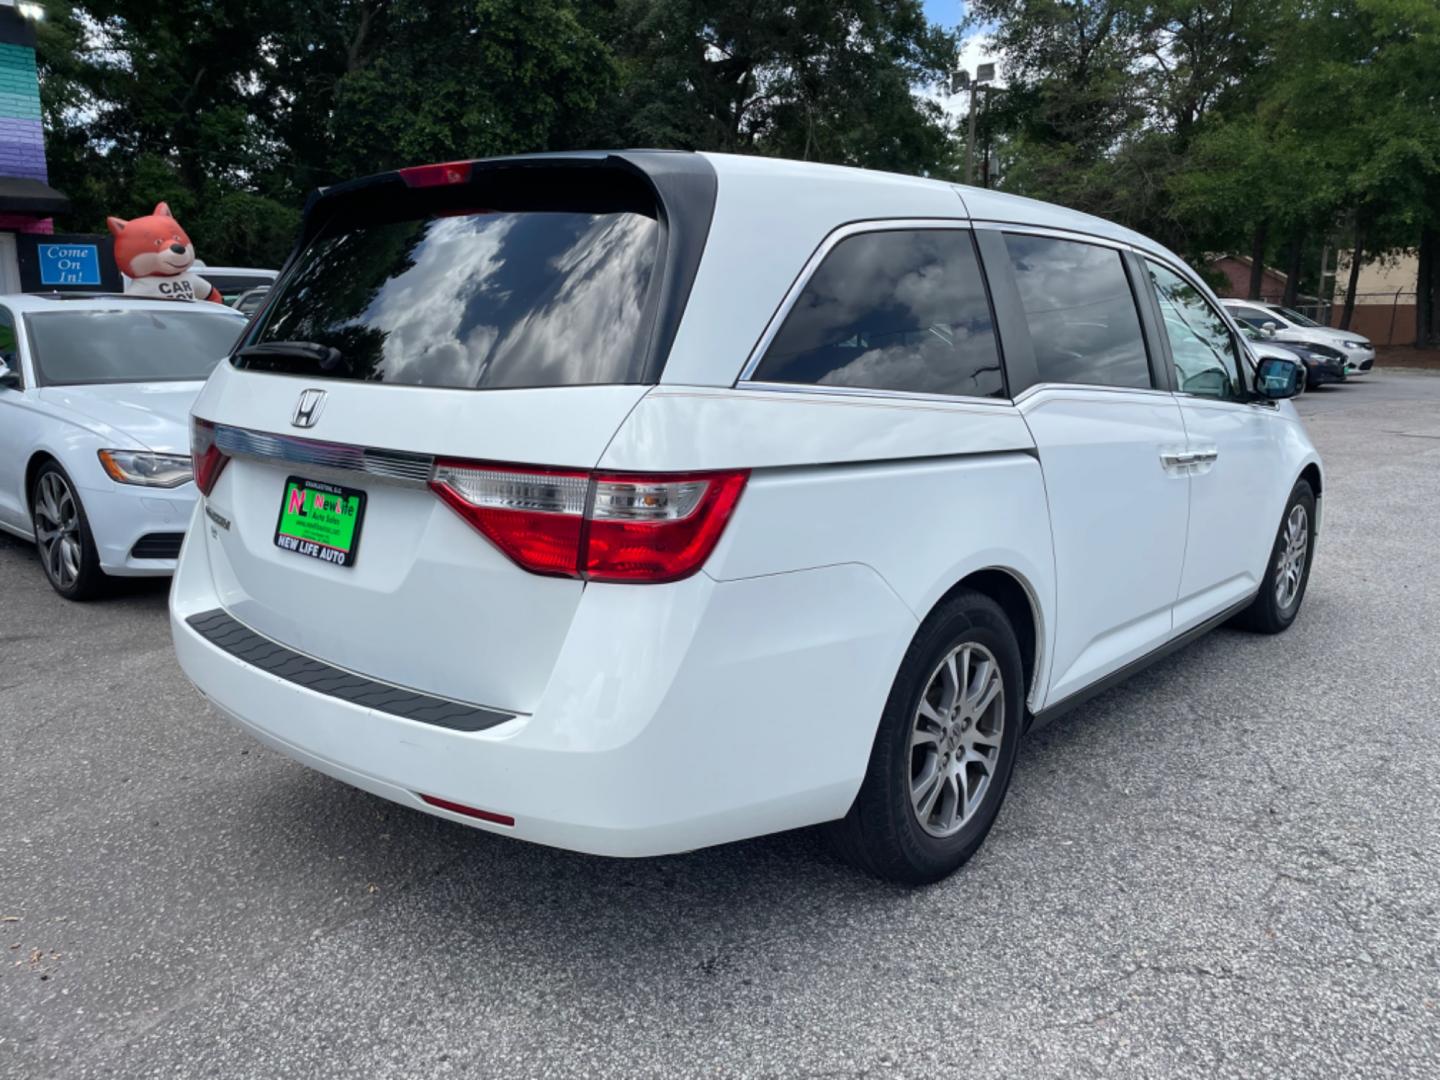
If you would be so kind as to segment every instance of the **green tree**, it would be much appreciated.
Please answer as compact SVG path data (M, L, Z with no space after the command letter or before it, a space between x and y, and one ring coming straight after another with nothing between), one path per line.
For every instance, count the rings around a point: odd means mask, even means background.
M620 91L598 118L592 132L604 142L767 154L911 172L941 171L953 155L939 107L915 96L915 86L940 81L951 68L957 42L953 35L927 24L919 0L622 0L601 20L612 29L622 77Z

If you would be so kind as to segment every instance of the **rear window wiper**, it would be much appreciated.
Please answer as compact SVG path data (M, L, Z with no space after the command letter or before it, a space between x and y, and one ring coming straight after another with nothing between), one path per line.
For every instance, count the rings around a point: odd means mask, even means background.
M334 347L306 341L286 341L282 340L251 345L239 350L236 355L242 358L287 358L311 361L322 371L331 371L342 366L349 368L349 364L342 353Z

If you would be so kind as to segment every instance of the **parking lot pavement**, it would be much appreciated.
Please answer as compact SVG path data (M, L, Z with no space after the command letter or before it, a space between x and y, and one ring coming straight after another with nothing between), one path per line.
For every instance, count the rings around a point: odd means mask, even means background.
M647 862L608 861L502 840L392 805L291 764L219 721L181 677L170 652L162 587L140 586L93 606L67 605L49 591L28 547L0 540L0 917L0 1077L568 1077L573 1076L1399 1076L1434 1077L1440 1067L1440 534L1440 377L1381 373L1300 401L1329 467L1317 562L1299 623L1278 639L1220 631L1068 716L1023 747L1010 797L984 850L951 881L913 893L857 877L802 832Z

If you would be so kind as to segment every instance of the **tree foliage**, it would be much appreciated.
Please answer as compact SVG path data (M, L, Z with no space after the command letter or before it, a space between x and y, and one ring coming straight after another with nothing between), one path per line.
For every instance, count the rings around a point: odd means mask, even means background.
M1342 242L1367 258L1419 244L1423 231L1440 223L1440 6L1429 0L976 0L970 4L974 25L988 25L1007 66L1010 87L992 118L1002 139L1007 187L1122 221L1169 243L1199 262L1210 252L1238 250L1285 261L1292 293L1326 241Z
M130 215L164 197L186 224L208 261L274 265L285 256L306 193L338 179L416 162L605 145L639 145L741 151L923 172L944 170L954 153L938 106L914 93L915 85L940 79L952 64L956 40L926 23L919 0L470 0L442 4L410 0L253 0L243 5L210 0L175 0L159 7L140 0L51 0L38 51L52 179L75 204L67 228L101 229L105 214Z

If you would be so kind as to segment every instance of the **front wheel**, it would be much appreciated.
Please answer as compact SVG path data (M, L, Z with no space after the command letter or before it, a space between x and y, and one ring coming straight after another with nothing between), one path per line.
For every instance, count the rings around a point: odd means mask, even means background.
M1296 484L1288 501L1260 589L1250 606L1236 617L1235 625L1261 633L1276 634L1288 629L1298 613L1307 586L1315 545L1316 501L1308 480L1300 479Z
M41 467L35 481L31 496L32 517L39 555L49 583L62 596L71 600L92 599L103 591L105 579L99 564L98 552L79 496L66 473L55 461L49 461Z
M927 617L907 652L883 712L862 787L846 817L826 827L840 854L859 868L884 879L915 885L936 881L955 871L976 852L991 828L1007 790L1021 734L1024 691L1022 657L1013 629L999 605L982 594L962 591Z

